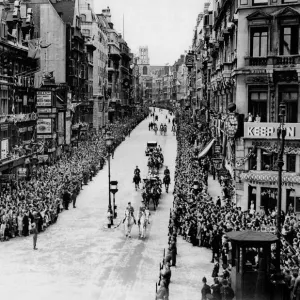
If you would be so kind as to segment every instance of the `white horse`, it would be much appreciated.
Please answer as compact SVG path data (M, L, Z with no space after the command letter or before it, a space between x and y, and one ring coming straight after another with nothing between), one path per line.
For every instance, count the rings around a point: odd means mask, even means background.
M146 231L149 221L150 212L149 209L145 209L145 210L141 212L140 220L139 225L139 230L140 236L141 238L145 238L146 234Z
M128 236L129 238L131 237L130 233L134 223L135 223L135 219L132 213L127 209L126 209L125 213L125 217L123 221L124 225L124 226L126 237Z

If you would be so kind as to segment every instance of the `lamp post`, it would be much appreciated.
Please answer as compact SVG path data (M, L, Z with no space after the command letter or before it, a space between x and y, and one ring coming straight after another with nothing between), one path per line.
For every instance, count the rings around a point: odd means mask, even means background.
M280 241L281 229L281 211L282 189L282 171L284 163L283 159L284 145L285 143L286 129L284 126L285 117L286 113L286 107L285 103L281 102L279 106L280 114L279 112L280 123L279 127L277 131L278 142L280 142L280 150L279 150L277 163L278 169L278 190L277 211L277 233L279 241L278 240L277 247L277 251L276 255L277 263L277 269L279 273L280 271L280 251L281 245Z
M118 181L110 181L110 190L112 194L113 192L113 218L116 218L117 216L116 210L117 206L115 204L115 195L118 191Z
M112 214L111 198L110 189L110 176L111 178L110 171L110 161L111 147L113 142L113 138L110 132L108 131L107 130L105 140L108 150L108 186L109 198L108 211ZM108 228L110 228L113 223L113 216L111 219L110 225L108 222Z

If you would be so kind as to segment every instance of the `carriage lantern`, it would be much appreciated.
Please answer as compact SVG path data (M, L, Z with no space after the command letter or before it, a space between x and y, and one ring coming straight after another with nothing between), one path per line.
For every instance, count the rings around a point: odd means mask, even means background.
M117 216L117 211L116 213L117 206L115 204L115 195L118 191L118 181L110 181L110 190L112 194L113 192L113 217L116 218Z

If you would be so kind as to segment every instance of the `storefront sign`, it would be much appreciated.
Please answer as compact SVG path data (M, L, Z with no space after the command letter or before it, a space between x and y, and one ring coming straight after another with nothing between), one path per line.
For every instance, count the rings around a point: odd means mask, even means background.
M52 119L38 119L37 122L37 134L47 134L52 133Z
M263 123L245 122L244 125L244 138L248 139L250 138L254 139L257 138L262 139L260 138L273 139L277 139L277 129L279 128L280 124L281 123ZM286 131L286 135L285 139L289 139L291 140L296 139L300 139L300 124L298 123L286 123L285 125Z
M37 108L37 112L40 113L51 113L52 111L52 109L50 108Z
M7 139L3 139L5 140L1 140L1 159L6 159L9 152L9 140Z
M50 134L46 134L48 135L39 135L38 134L37 139L41 140L42 139L51 139L54 137Z
M215 144L214 149L214 153L216 154L220 154L221 152L221 145L217 144Z
M37 91L37 101L36 106L39 107L51 107L52 105L52 92L50 91Z
M18 168L17 175L18 173L18 177L26 177L27 173L27 168Z
M4 131L8 130L8 124L3 124L5 125L1 125L1 131Z

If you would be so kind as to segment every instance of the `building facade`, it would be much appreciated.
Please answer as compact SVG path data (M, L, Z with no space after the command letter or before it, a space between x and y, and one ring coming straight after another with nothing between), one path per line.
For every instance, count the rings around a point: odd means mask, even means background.
M287 2L253 0L249 1L235 1L227 0L205 5L202 19L196 35L195 52L200 61L200 69L199 80L201 80L200 103L205 107L217 148L222 149L223 165L228 170L235 182L235 190L236 204L244 209L248 209L252 200L257 210L262 208L272 210L276 208L278 197L278 170L277 163L279 147L278 143L277 130L280 126L280 104L284 103L286 115L284 120L287 133L283 157L284 163L282 181L282 208L285 212L290 204L299 212L300 183L299 179L300 163L299 148L300 136L297 130L298 123L300 119L299 86L299 68L298 64L299 50L299 17L300 7L297 1Z

